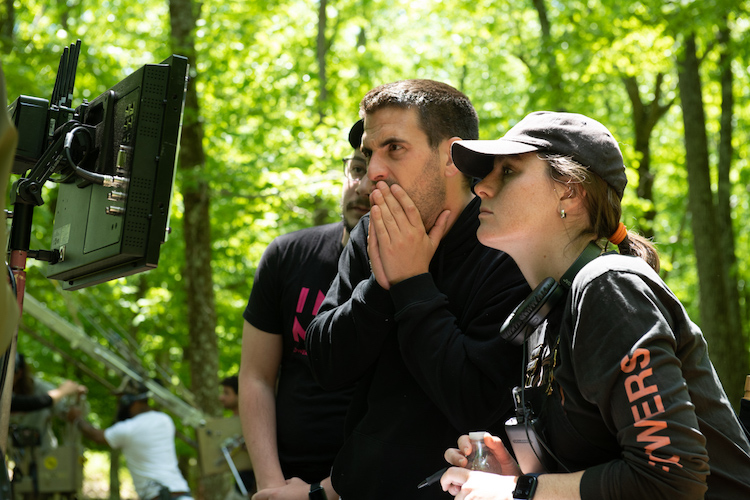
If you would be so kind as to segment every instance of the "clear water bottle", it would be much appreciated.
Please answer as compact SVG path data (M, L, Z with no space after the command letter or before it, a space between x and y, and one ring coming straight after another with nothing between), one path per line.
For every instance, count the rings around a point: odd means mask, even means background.
M500 466L497 460L490 450L486 446L484 441L485 431L476 431L469 434L471 442L472 451L468 457L468 463L467 468L473 470L500 473Z

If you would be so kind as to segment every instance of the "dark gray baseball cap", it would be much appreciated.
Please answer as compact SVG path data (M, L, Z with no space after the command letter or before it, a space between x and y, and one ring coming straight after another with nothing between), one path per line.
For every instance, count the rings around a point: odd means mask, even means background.
M350 130L348 138L350 143L353 148L359 150L361 145L364 128L363 119L360 119L354 124Z
M617 142L605 126L595 120L580 114L559 112L538 111L530 114L525 117L498 140L466 140L456 141L452 146L452 155L454 163L459 170L472 177L483 178L492 171L494 164L494 157L500 155L515 155L536 151L569 157L599 175L622 197L627 181L622 154Z

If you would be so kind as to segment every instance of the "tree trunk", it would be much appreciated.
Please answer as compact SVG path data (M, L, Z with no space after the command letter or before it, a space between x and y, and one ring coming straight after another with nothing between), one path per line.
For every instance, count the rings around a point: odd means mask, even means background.
M9 53L13 47L13 34L15 23L15 15L14 0L4 0L3 5L4 3L5 11L0 26L0 42L2 43L3 53Z
M119 474L121 450L112 448L110 451L110 469L109 480L110 487L109 496L109 500L120 500L120 479Z
M685 134L686 160L688 179L688 200L692 218L692 226L700 292L700 324L708 342L713 363L732 401L739 401L746 370L746 353L738 349L738 334L727 325L731 324L728 302L723 251L716 243L722 241L711 189L708 147L695 35L691 34L685 37L682 54L678 62L679 88L682 105Z
M720 67L722 95L719 145L718 150L717 199L717 213L723 256L725 283L729 313L726 319L735 353L745 353L744 360L739 356L736 362L738 371L743 369L742 373L748 373L750 368L748 357L748 340L744 333L738 285L738 270L735 249L734 229L732 221L730 172L733 160L732 138L733 134L733 110L734 106L731 40L729 26L725 24L720 31L719 40L723 47L720 58Z
M188 58L191 78L188 87L179 156L179 166L182 179L181 191L184 202L183 226L185 245L185 259L184 280L186 288L189 339L184 351L190 367L191 387L199 407L208 414L218 416L220 411L217 393L219 385L218 374L218 349L216 333L216 317L211 264L210 209L209 186L204 174L205 156L203 148L204 133L200 117L200 111L195 82L197 77L196 52L193 34L200 14L201 4L188 0L170 0L170 15L173 51ZM220 476L203 478L198 493L203 492L203 498L210 500L222 498L225 489Z
M541 63L546 66L546 73L543 77L546 83L545 87L549 89L548 99L543 104L543 109L564 109L567 102L563 85L563 80L556 56L557 45L552 37L551 29L551 25L546 7L545 0L532 0L532 3L537 13L539 19L541 31Z
M637 193L640 198L649 202L650 206L644 212L642 219L646 222L640 229L641 234L648 238L654 238L653 224L656 214L653 193L653 187L655 176L651 169L650 138L656 125L672 105L671 101L663 106L659 104L663 74L659 72L657 76L653 93L655 98L649 103L644 103L641 98L637 80L635 76L624 77L623 79L633 110L633 121L635 136L635 149L638 154L639 161L638 168L639 180Z

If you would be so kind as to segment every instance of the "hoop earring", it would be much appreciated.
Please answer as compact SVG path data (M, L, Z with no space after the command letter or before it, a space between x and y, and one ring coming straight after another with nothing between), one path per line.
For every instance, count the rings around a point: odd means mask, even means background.
M567 216L567 215L564 209L561 209L560 212L560 217L561 219L565 219Z

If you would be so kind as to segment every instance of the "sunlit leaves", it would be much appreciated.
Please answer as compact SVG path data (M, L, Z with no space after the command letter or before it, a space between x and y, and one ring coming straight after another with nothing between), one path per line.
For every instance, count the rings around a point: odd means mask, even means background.
M740 283L747 294L748 267L750 176L750 52L747 1L576 0L546 3L550 27L549 40L543 44L540 19L531 2L477 0L410 1L402 0L328 0L326 33L327 102L319 102L320 80L316 49L318 3L307 0L242 1L205 0L195 34L199 64L194 70L205 135L206 167L201 177L208 182L211 196L211 238L222 375L237 369L243 310L258 261L266 245L278 234L309 226L320 212L328 222L338 220L342 157L348 154L347 133L358 116L358 101L373 85L416 76L443 80L466 92L479 112L481 138L498 138L525 114L540 108L583 112L604 122L621 142L631 183L624 200L624 221L631 228L641 228L645 211L655 209L654 231L669 283L692 314L697 311L697 281L688 211L682 121L676 90L675 54L680 50L680 34L689 28L698 32L709 133L717 135L720 98L717 76L716 25L726 14L733 36L735 87L735 160L732 173L734 218ZM20 94L50 96L61 49L81 37L83 44L74 100L92 99L140 66L168 58L168 3L161 0L127 1L72 0L64 8L58 2L17 1L13 48L2 56L11 99ZM181 351L187 337L183 267L185 251L182 232L182 198L175 192L169 242L163 246L158 269L80 292L59 292L44 277L44 265L29 263L29 290L58 311L68 311L59 294L75 295L89 315L110 317L137 338L148 364L168 360L182 377ZM654 99L654 83L659 72L663 74L661 102L676 102L655 128L650 144L655 180L653 205L636 197L634 188L639 184L630 103L621 78L635 76L644 101ZM47 204L36 210L32 245L40 249L49 245L55 192L51 186L46 195ZM22 335L22 346L34 352L34 344ZM553 64L559 72L559 83L549 73ZM97 306L87 302L90 296L101 297ZM46 360L41 348L34 353Z

